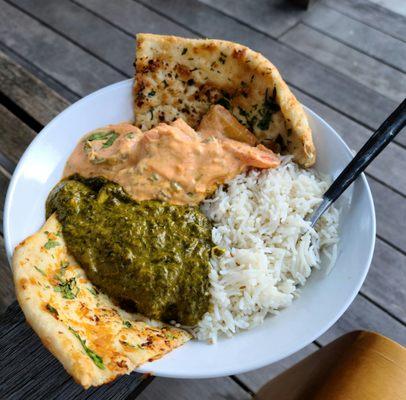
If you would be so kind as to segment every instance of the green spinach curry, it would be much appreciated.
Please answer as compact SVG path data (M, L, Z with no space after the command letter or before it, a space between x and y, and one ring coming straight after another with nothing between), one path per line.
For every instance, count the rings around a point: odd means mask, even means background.
M120 185L101 178L93 178L85 179L78 176L74 176L57 184L48 196L46 207L47 218L55 212L62 225L63 233L68 249L85 270L90 280L110 296L118 300L132 302L138 312L152 318L164 321L174 320L184 325L195 325L208 309L210 300L209 289L209 259L213 244L211 238L211 224L196 206L180 206L152 200L138 202L131 199Z

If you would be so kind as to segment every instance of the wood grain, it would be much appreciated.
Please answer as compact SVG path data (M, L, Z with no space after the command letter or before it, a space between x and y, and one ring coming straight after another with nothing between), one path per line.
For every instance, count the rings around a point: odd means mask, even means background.
M254 392L258 391L265 383L272 379L285 370L289 368L309 355L318 350L319 347L312 343L304 348L298 352L284 359L277 363L272 364L263 368L258 369L247 373L237 375L238 378Z
M324 3L330 7L352 18L362 22L376 29L388 34L401 40L406 42L406 29L405 18L400 15L367 0L324 0Z
M4 242L3 238L0 236L0 289L0 315L2 315L10 304L15 300L15 296L14 287L12 279L10 267L5 253Z
M406 79L403 73L368 56L303 24L298 24L279 39L296 50L329 67L341 73L375 91L399 103L403 100L406 92Z
M136 373L121 378L105 387L93 389L86 391L79 386L74 384L59 362L42 345L39 339L25 322L22 312L16 302L9 308L0 321L0 330L2 334L0 338L0 352L2 356L0 360L0 398L10 400L60 399L68 400L89 399L95 400L112 399L127 399L130 393L146 378Z
M81 7L69 1L63 1L43 0L39 2L31 0L11 0L11 3L22 9L54 30L97 57L102 59L111 66L126 76L133 75L133 62L135 55L135 43L133 37L125 33Z
M258 0L254 1L236 0L224 0L220 1L214 0L198 0L217 9L228 15L244 22L267 34L272 37L277 38L296 24L306 13L305 9L295 6L292 2L277 0Z
M406 326L406 256L395 250L389 245L380 239L377 239L376 243L374 256L371 267L361 291L369 298L402 321Z
M1 93L14 103L16 104L42 125L44 125L65 108L69 104L66 100L36 77L28 72L13 61L5 54L0 51L0 85Z
M141 0L141 2L167 15L178 22L192 26L194 30L203 36L219 38L235 41L246 45L262 53L277 66L288 83L300 89L313 97L320 99L329 106L375 130L380 124L395 108L397 103L379 94L330 68L325 66L273 39L246 26L194 0L188 1L188 7L185 9L183 0L174 0L169 3L163 0ZM406 139L400 138L405 144Z
M322 4L318 4L302 21L329 36L339 40L365 53L378 59L382 62L397 68L402 71L406 72L406 43L371 27L365 24L350 18Z
M80 97L79 95L73 92L62 83L58 81L39 68L27 59L22 56L14 51L13 49L8 47L0 40L0 52L4 53L8 57L16 63L34 76L45 84L51 89L55 91L61 96L71 102L77 101Z
M9 176L6 171L2 168L0 168L0 233L2 233L3 229L3 212L5 201L6 194L9 182ZM0 128L1 130L1 126L0 124ZM1 310L0 313L1 315Z
M252 398L247 393L233 381L229 378L204 379L200 380L188 380L160 378L155 378L153 382L136 398L139 400L154 400L158 399L173 400L189 400L193 399L206 400L216 399L239 400L243 400Z
M406 344L405 326L391 317L380 308L376 306L364 297L359 295L344 314L328 331L316 341L323 346L342 335L345 333L355 330L367 330L377 332L394 340L403 345Z
M143 32L162 34L167 34L192 37L196 35L189 30L185 28L165 17L131 0L120 0L118 7L116 2L100 0L73 0L74 3L79 4L101 18L118 27L133 37L136 33Z
M292 90L302 103L313 110L332 126L345 141L352 150L358 151L368 139L372 133L372 130L366 128L320 102L298 90ZM398 192L404 195L406 194L406 178L402 171L406 164L405 149L394 143L390 143L383 153L382 152L366 170L371 176L383 182ZM401 134L398 136L406 136Z
M0 26L0 36L4 44L42 70L56 80L62 83L75 93L82 96L109 84L122 80L125 76L118 72L88 53L19 10L4 1L0 0L0 18L3 22ZM34 42L37 46L32 45Z
M374 200L376 212L377 226L377 234L401 250L406 254L406 235L404 234L406 231L406 201L404 197L392 191L388 191L383 185L369 178L369 182Z
M0 105L0 134L1 152L10 160L15 164L16 164L26 148L35 136L35 132L2 105Z

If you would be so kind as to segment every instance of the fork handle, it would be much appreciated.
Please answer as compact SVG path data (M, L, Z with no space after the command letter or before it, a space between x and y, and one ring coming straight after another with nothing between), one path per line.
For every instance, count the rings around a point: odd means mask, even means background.
M330 205L335 202L348 187L366 168L375 158L394 138L402 129L406 124L406 98L403 101L382 124L374 133L334 181L325 193L323 197L323 201L312 217L311 222L313 226L318 219Z

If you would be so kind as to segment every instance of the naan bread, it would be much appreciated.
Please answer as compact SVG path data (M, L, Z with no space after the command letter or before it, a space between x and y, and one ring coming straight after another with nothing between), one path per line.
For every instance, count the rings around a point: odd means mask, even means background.
M13 271L17 297L28 322L36 332L44 344L59 360L76 381L86 388L110 382L120 375L129 373L143 363L157 359L190 339L190 335L183 330L161 324L160 327L141 321L141 317L127 313L114 305L108 297L98 292L86 277L85 272L68 253L61 232L61 226L53 214L40 230L17 246L13 258Z
M263 56L242 45L226 41L208 39L204 40L146 34L137 34L136 73L134 91L135 124L144 131L164 121L168 122L181 118L196 129L202 117L208 111L211 104L220 104L224 106L262 142L275 150L282 149L285 153L293 154L296 161L307 168L315 163L316 154L311 132L304 110L290 90L273 64Z

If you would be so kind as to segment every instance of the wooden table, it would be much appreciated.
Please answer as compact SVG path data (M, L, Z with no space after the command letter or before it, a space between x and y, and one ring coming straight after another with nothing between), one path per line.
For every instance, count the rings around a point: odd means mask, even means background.
M135 44L133 34L137 32L167 33L192 37L216 37L241 42L261 52L275 64L300 100L328 121L355 151L404 97L406 92L406 19L367 0L320 0L307 13L285 2L266 0L247 1L225 0L123 0L111 2L100 0L76 0L68 1L0 0L0 205L2 209L9 180L15 166L27 146L44 125L71 103L97 89L132 76ZM4 313L0 328L0 399L131 399L137 397L141 399L242 399L247 398L273 376L343 333L355 329L375 330L406 345L406 136L403 132L368 169L367 175L374 197L377 215L377 238L375 254L369 275L354 303L336 324L316 341L288 359L253 372L225 378L188 381L146 377L133 374L105 387L85 392L71 380L59 364L42 346L25 322L18 306L15 302L9 266L0 242L0 312Z

